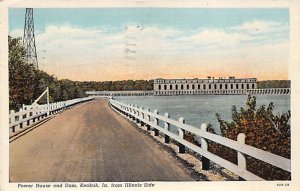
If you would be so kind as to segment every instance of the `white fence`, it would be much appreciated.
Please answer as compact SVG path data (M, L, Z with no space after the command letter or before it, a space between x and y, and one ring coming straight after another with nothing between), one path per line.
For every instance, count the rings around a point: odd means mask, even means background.
M158 111L151 112L147 109L129 104L122 103L116 100L110 99L109 104L116 110L129 118L131 118L137 122L147 126L150 131L150 127L154 128L155 135L158 135L158 131L162 132L165 137L165 142L168 143L170 138L171 138L179 143L179 152L184 154L186 147L194 151L202 156L202 168L207 170L207 165L209 165L209 160L225 168L246 180L263 180L262 178L246 170L246 155L250 156L275 166L287 171L291 172L291 160L256 148L245 144L245 136L243 133L239 134L236 141L214 134L210 133L206 131L206 124L202 124L200 129L186 124L184 122L184 118L180 117L178 121L170 118L168 113L160 116ZM220 144L237 151L238 166L208 151L208 140ZM191 143L184 139L185 131L190 132L200 137L201 147ZM170 125L176 126L179 130L178 134L175 134L170 131ZM159 121L164 122L164 127L159 126Z
M10 111L9 116L9 124L10 134L14 133L35 123L38 122L48 116L64 109L70 106L93 99L93 97L86 97L84 98L80 98L64 101L52 103L49 104L49 107L47 104L41 105L36 104L32 106L30 105L25 106L25 104L17 113L13 110Z

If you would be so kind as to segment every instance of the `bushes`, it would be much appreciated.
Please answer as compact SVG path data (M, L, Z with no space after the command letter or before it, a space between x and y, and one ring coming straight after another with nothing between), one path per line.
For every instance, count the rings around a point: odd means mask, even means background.
M291 115L289 111L286 113L275 115L273 113L274 106L271 102L267 108L264 104L258 109L256 109L256 97L248 96L246 109L242 108L239 113L234 105L232 109L232 122L223 121L218 113L216 115L221 128L221 132L224 137L231 139L236 140L239 133L244 133L246 136L246 144L290 159L291 150L290 129L289 120ZM291 175L289 172L285 171L259 160L248 156L246 156L247 164L247 170L267 180L291 180ZM236 164L237 164L237 153L231 149L213 142L209 142L209 151ZM213 129L209 128L210 132L214 133Z
M245 144L264 150L289 159L291 158L291 134L289 120L291 116L290 111L286 113L275 115L273 113L274 106L272 102L267 107L263 105L256 109L256 98L249 95L246 104L246 109L241 108L239 113L234 105L232 108L232 122L224 121L218 113L216 116L220 125L222 136L236 141L239 133L244 133L246 136ZM291 180L291 173L254 158L246 155L247 166L247 170L267 180ZM237 165L237 152L229 148L211 141L208 141L208 150L213 153ZM188 141L200 146L198 142L194 139L196 138L194 134L187 132L185 139ZM207 132L215 133L211 125L208 125Z

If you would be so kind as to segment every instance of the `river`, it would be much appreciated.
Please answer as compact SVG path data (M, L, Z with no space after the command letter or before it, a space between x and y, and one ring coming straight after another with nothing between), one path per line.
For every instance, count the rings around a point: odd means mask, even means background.
M142 106L145 108L150 108L151 112L156 108L162 116L166 112L170 113L170 117L177 120L180 117L184 117L186 124L192 125L199 128L202 123L209 123L213 125L213 127L217 133L220 133L219 124L216 117L216 113L220 114L222 119L229 121L231 121L231 110L233 105L236 106L238 111L240 111L240 107L246 107L247 95L188 95L186 96L133 96L115 97L115 99L121 101L125 103L130 103L135 105ZM274 112L282 114L290 110L290 95L256 95L256 108L258 108L262 105L268 106L271 101L274 105Z

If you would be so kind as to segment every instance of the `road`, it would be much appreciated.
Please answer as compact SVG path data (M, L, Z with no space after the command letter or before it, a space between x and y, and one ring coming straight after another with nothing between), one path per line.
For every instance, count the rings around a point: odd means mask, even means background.
M10 182L63 182L67 181L86 182L98 182L107 181L111 182L124 181L191 181L193 180L189 172L169 153L158 144L142 133L137 130L131 123L115 112L109 107L106 99L98 99L84 103L63 112L34 130L19 138L10 143Z

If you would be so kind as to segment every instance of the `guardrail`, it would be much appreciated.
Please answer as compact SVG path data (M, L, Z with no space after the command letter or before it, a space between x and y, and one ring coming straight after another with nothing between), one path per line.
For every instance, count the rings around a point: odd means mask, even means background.
M78 98L70 100L52 103L48 104L50 105L45 104L41 105L36 104L32 105L23 105L23 108L19 109L18 113L13 110L10 111L9 116L9 124L10 134L14 133L20 130L40 121L46 117L52 114L54 114L64 109L73 105L93 99L93 97L87 97L83 98Z
M206 124L202 124L200 129L186 124L182 116L178 121L170 118L168 113L165 113L164 116L160 115L158 111L151 112L150 109L144 109L140 107L110 99L109 102L114 109L125 116L132 119L137 123L147 126L147 130L150 130L151 126L154 130L154 135L158 137L159 131L163 133L165 138L165 143L169 143L170 138L171 138L179 143L179 153L184 153L186 147L194 151L202 156L202 169L209 169L209 160L225 168L246 180L265 180L246 169L246 155L250 156L285 170L291 172L291 160L274 154L245 144L245 134L241 133L238 136L236 141L214 134L210 133L206 131L207 127ZM230 162L208 151L208 140L220 144L237 151L238 165ZM187 141L184 138L186 130L187 131L200 137L201 147ZM174 134L169 130L171 125L178 127L178 133ZM159 126L159 121L164 122L164 127Z

